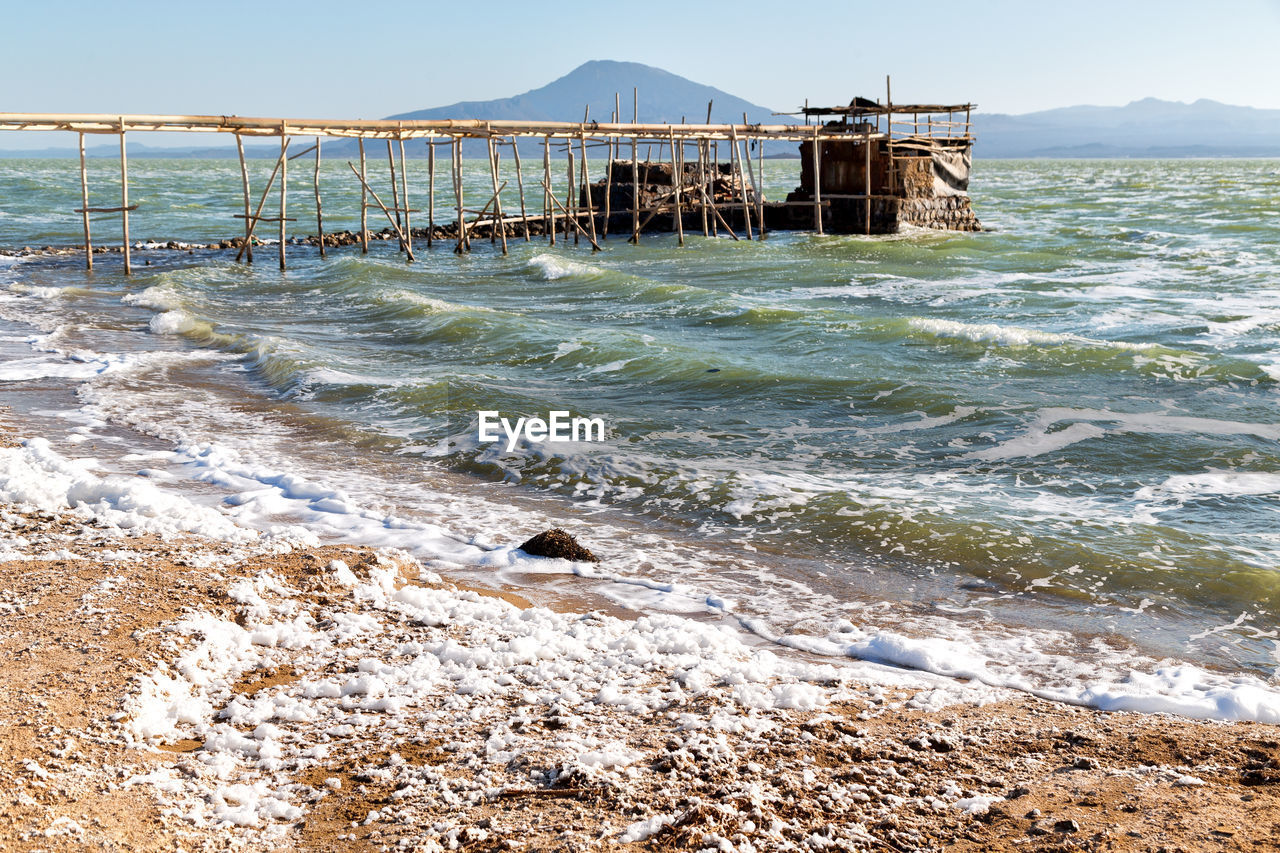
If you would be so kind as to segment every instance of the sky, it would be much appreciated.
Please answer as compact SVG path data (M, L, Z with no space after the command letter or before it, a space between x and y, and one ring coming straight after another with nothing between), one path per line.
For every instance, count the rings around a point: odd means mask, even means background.
M1201 98L1280 109L1280 0L1164 0L1073 0L1069 3L916 1L910 4L741 0L730 2L505 2L271 2L152 0L44 0L6 4L4 49L0 51L0 111L211 114L349 118L373 118L461 101L508 97L546 84L591 58L644 62L781 111L804 103L847 103L853 95L883 97L886 73L892 76L894 102L975 102L985 112L1021 113L1074 104L1120 105L1146 97L1188 101ZM3 133L0 148L28 148L67 142L44 133Z

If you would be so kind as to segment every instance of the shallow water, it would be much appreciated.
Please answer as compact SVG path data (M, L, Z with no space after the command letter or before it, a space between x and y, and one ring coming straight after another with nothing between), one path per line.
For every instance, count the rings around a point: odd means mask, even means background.
M77 403L60 416L82 438L125 426L179 450L163 461L176 481L219 485L236 460L243 481L279 487L265 471L300 471L319 492L284 494L273 510L354 537L353 516L431 520L473 545L515 544L540 521L571 520L611 560L595 588L629 605L730 613L757 632L817 651L850 650L866 630L958 638L1033 687L1061 682L1063 658L1121 669L1136 656L1167 657L1267 677L1275 672L1280 448L1276 404L1280 365L1280 165L1275 161L978 161L971 191L985 234L920 232L876 238L780 233L756 243L649 235L637 247L610 237L603 252L515 240L507 258L483 241L465 258L440 245L407 266L391 246L336 251L324 262L311 247L290 247L290 271L278 272L270 249L250 268L223 254L142 253L127 281L117 256L100 256L91 275L73 258L0 265L6 358L0 374L13 384L68 377L80 383ZM208 240L235 234L240 174L232 162L143 161L131 166L134 236ZM0 247L77 243L78 173L71 161L0 161ZM611 435L605 444L482 444L475 437L478 410L528 417L554 409L603 418ZM337 162L324 171L327 228L354 227L359 187ZM797 182L795 161L766 162L768 196L778 198ZM308 233L310 172L291 181L297 233ZM111 163L100 162L90 180L110 194ZM488 178L471 163L467 187L478 199ZM425 163L411 163L411 186L425 187ZM117 222L94 223L104 238L119 239ZM325 518L320 492L342 494ZM450 219L442 183L437 221Z

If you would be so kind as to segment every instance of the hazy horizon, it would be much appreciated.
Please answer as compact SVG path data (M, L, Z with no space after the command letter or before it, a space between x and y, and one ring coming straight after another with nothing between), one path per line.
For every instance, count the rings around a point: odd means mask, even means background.
M892 75L894 101L976 103L983 112L1019 114L1072 105L1121 105L1148 97L1189 103L1202 98L1238 105L1280 109L1274 44L1280 40L1280 0L1249 0L1233 5L1231 15L1190 2L1120 6L1089 0L1063 7L1034 7L1003 0L968 10L950 2L925 2L910 12L844 4L810 5L805 15L789 14L762 0L742 0L729 14L719 9L658 3L639 16L577 1L559 6L553 16L519 3L491 3L482 26L469 7L434 7L393 0L362 16L331 0L263 6L235 0L193 12L153 0L102 6L74 0L11 8L5 17L11 36L0 59L0 71L13 82L0 107L5 112L66 112L219 114L371 118L455 103L510 97L552 82L592 58L647 64L777 110L793 109L804 102L846 103L852 96L883 97L886 75ZM2 148L42 148L32 134L0 134ZM688 38L672 41L673 17ZM810 49L830 32L832 49ZM699 50L690 49L697 33L706 33ZM58 45L56 62L50 60L49 45Z

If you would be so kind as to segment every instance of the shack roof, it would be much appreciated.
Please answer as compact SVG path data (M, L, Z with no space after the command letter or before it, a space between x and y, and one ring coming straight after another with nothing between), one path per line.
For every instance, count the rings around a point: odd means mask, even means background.
M891 114L928 114L965 112L974 109L977 105L969 103L954 105L922 104L885 104L858 97L845 106L827 107L805 107L793 114L809 116L839 115L856 116Z

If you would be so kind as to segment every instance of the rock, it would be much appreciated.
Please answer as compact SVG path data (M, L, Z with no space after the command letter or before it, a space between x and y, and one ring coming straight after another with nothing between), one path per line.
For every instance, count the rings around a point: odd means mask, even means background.
M1008 793L1007 799L1015 799L1031 794L1031 788L1024 786L1017 786Z
M1098 762L1091 758L1083 756L1076 758L1071 766L1076 769L1089 770L1096 769L1098 766Z
M1061 833L1074 833L1079 831L1079 826L1077 822L1071 819L1063 819L1056 822L1053 826L1054 830Z
M535 535L520 546L520 550L532 556L566 559L579 562L600 562L599 558L590 551L577 543L573 537L560 528L554 528Z

